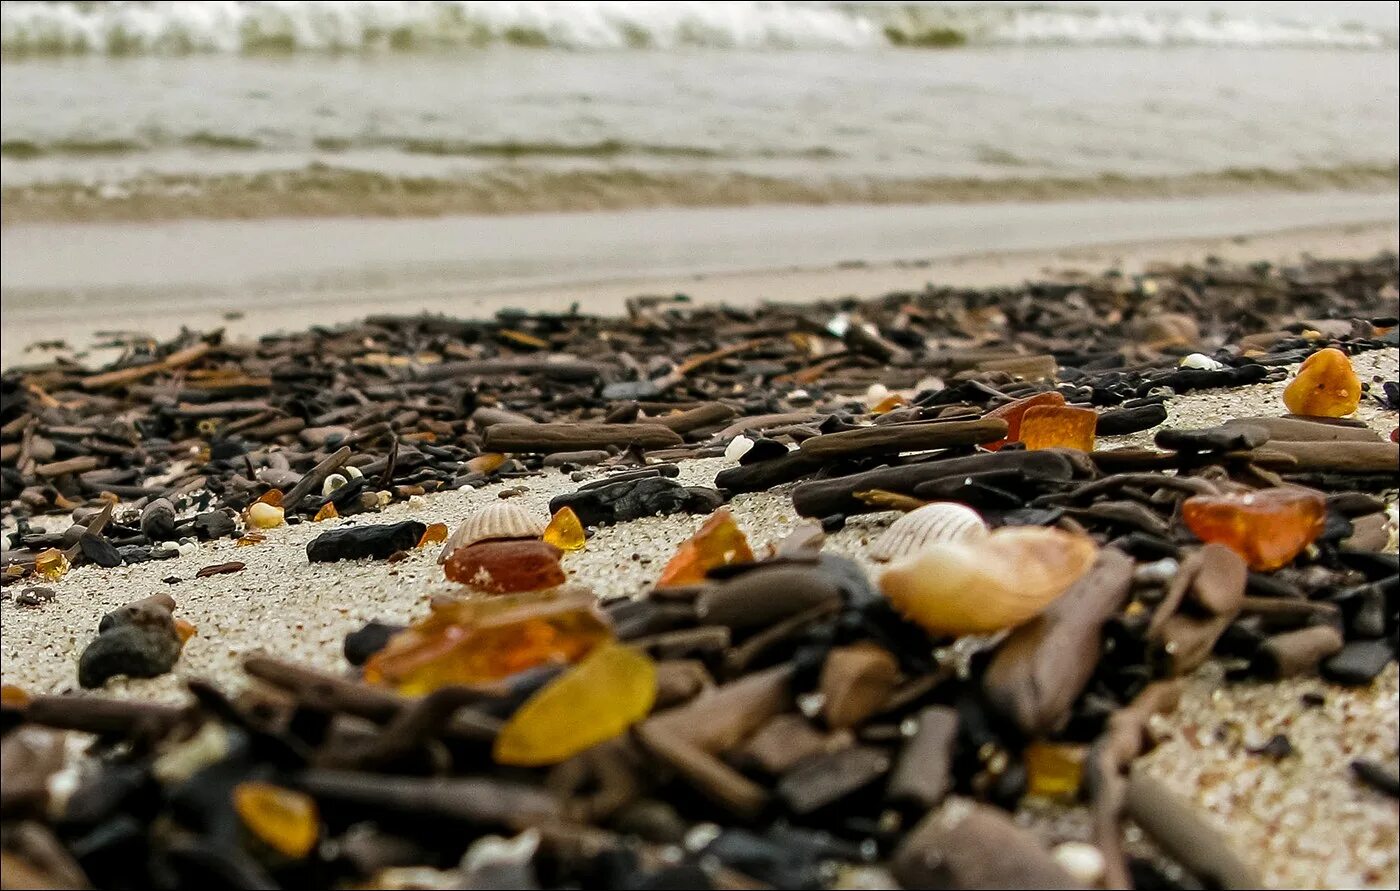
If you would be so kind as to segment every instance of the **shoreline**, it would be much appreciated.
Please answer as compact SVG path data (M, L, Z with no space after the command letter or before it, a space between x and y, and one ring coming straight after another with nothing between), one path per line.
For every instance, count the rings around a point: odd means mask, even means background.
M1168 201L828 208L784 207L720 211L654 211L620 214L553 214L511 218L467 217L415 220L327 220L22 227L6 229L0 240L0 300L6 318L0 366L9 368L53 355L24 349L35 342L62 337L81 352L98 331L142 331L164 339L186 326L242 338L351 321L372 314L440 313L460 317L488 317L505 308L564 311L576 302L590 315L619 315L636 294L686 294L697 302L739 305L874 296L935 285L958 287L1008 286L1067 267L1141 269L1153 262L1199 262L1210 256L1292 262L1304 256L1368 256L1398 248L1400 204L1395 196L1336 194ZM679 245L663 255L648 246L658 242Z

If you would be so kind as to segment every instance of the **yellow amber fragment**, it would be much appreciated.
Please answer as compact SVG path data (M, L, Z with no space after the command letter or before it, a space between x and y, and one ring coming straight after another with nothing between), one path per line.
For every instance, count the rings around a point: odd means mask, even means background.
M1212 496L1200 495L1186 499L1182 506L1182 518L1188 528L1202 541L1223 544L1238 553L1255 571L1270 571L1286 565L1321 534L1325 524L1326 502L1321 493L1299 488L1277 488L1246 493Z
M266 540L266 535L262 533L253 531L247 533L236 540L235 547L246 547L256 545Z
M468 460L465 464L467 470L474 473L489 474L493 472L506 462L506 455L499 453L484 453Z
M566 505L554 514L542 535L544 542L565 551L573 551L583 549L586 543L586 533L576 513Z
M451 684L471 684L494 681L543 664L576 662L602 643L612 639L612 628L596 606L596 598L590 593L556 596L547 591L471 601L434 602L430 616L396 635L364 665L364 677L368 682L392 687L407 695L421 695Z
M339 514L333 502L327 501L317 512L313 519L313 522L321 522L326 520L338 518Z
M1042 406L1031 406L1023 415L1020 427L1020 440L1028 450L1052 448L1070 448L1088 452L1093 450L1095 442L1095 433L1098 416L1094 410L1064 406Z
M174 621L174 627L182 647L191 638L197 635L197 630L196 626L186 620L177 617Z
M249 524L255 527L263 529L274 528L280 526L285 522L283 508L264 502L259 501L250 506L247 513L247 519Z
M902 396L898 394L890 394L869 410L872 415L879 415L887 413L906 404L907 400Z
M863 503L886 510L913 511L929 503L922 499L900 493L879 489L856 491L852 495Z
M42 552L35 558L34 570L50 581L58 581L69 571L71 564L63 552L55 548L51 548Z
M267 504L276 507L281 507L283 503L284 495L280 489L274 488L265 493L258 498L255 503Z
M703 581L709 571L720 566L754 561L754 557L745 535L728 510L722 509L715 512L695 535L681 545L656 582L657 587L690 585Z
M1008 433L1006 438L983 444L983 448L993 451L999 450L1008 442L1019 440L1022 422L1025 414L1029 409L1039 406L1063 406L1065 402L1064 396L1057 391L1050 391L1023 398L999 407L987 413L985 417L1006 420L1008 427Z
M1341 417L1352 414L1357 408L1361 397L1361 383L1346 355L1338 349L1328 348L1317 352L1304 361L1297 375L1288 385L1283 394L1284 404L1293 414L1329 417Z
M425 530L416 547L421 548L433 543L445 541L448 534L448 527L442 523L435 523L429 525Z
M1081 781L1085 747L1077 745L1034 741L1026 748L1023 755L1027 773L1027 794L1054 799L1072 799L1077 795Z
M305 858L314 847L319 834L319 818L315 801L305 794L272 784L260 782L243 782L234 787L233 794L234 808L244 825L252 834L278 852L293 859Z
M30 697L20 686L9 684L0 685L0 703L7 707L20 708L28 704Z
M616 736L649 713L655 700L657 686L655 665L647 655L625 646L605 644L529 698L503 727L495 742L493 756L498 764L537 766L554 764Z

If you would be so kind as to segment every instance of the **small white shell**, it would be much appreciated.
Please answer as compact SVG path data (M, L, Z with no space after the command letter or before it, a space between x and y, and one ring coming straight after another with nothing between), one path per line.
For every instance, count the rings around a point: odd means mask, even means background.
M935 543L955 543L985 537L988 531L987 525L975 510L957 502L935 502L920 507L901 516L876 541L870 551L870 558L879 561L889 561L909 556Z
M1213 371L1223 370L1228 366L1201 353L1191 353L1180 360L1179 367L1190 369Z
M438 563L444 563L452 552L460 548L486 540L536 538L542 536L546 528L544 521L520 505L509 501L502 501L490 504L469 514L447 540L438 558Z
M347 477L337 473L332 473L324 479L322 492L323 496L328 496L341 487L347 484Z
M740 434L730 441L725 450L724 457L729 460L737 461L752 448L754 444L753 440L748 437Z

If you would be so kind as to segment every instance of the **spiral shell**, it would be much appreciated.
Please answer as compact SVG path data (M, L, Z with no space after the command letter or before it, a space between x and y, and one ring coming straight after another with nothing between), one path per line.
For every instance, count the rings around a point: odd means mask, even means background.
M985 537L989 528L975 510L955 502L934 502L920 507L901 516L877 539L870 549L870 558L879 561L898 560L915 554L933 543L962 542Z
M444 563L452 552L462 547L489 540L539 538L545 530L545 522L519 504L501 501L479 509L468 515L446 541L438 557L438 564Z
M986 634L1017 626L1041 612L1089 570L1097 556L1098 546L1087 537L1043 527L1004 527L972 541L935 543L884 571L878 586L896 610L931 633L942 635Z

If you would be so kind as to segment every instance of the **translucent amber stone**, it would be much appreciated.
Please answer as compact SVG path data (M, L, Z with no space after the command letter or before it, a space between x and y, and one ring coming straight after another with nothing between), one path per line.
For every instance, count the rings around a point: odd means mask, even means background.
M555 513L543 533L543 541L564 551L573 551L583 549L586 543L586 534L579 518L572 508L565 506Z
M255 503L261 503L271 505L275 507L281 507L283 503L284 495L282 491L274 488L265 493L258 498Z
M197 627L185 619L176 618L174 621L174 627L177 635L182 646L191 638L197 635Z
M317 512L313 519L313 522L321 522L326 520L338 518L339 514L333 502L327 501Z
M266 535L259 532L249 532L238 538L235 543L235 547L246 547L256 545L266 540Z
M71 564L62 551L54 548L50 548L37 555L34 565L35 571L50 581L56 581L62 578L69 571Z
M736 563L752 562L754 557L745 535L728 510L719 510L712 515L695 535L683 543L663 571L657 583L657 587L689 585L703 581L709 571L720 566Z
M10 707L17 708L27 705L30 700L29 695L19 686L8 684L0 685L0 704Z
M1182 504L1182 517L1187 527L1202 541L1220 543L1239 553L1255 571L1274 570L1289 563L1323 531L1327 504L1321 494L1301 489L1278 488L1242 494L1211 496L1192 496Z
M319 832L319 818L315 801L305 794L268 783L256 782L245 782L237 785L232 792L235 810L246 828L260 840L287 857L298 859L306 857L314 848Z
M391 638L388 644L365 663L364 676L371 683L390 686L407 695L423 695L444 686L494 681L546 663L574 663L613 637L611 627L598 610L592 594L556 597L546 591L532 594L461 602L436 602L427 618Z
M1061 447L1076 449L1087 452L1092 451L1095 443L1095 432L1098 415L1094 410L1062 406L1035 406L1027 410L1023 416L1020 431L1020 440L1030 450Z
M248 522L255 527L265 529L281 526L285 522L283 508L275 506L270 503L259 501L251 505L247 514Z
M454 550L444 565L446 578L484 592L500 594L542 590L562 584L567 579L559 560L562 551L552 545L533 538L495 541L485 541Z
M606 644L594 650L589 656L533 695L515 713L501 731L494 745L494 759L501 764L532 766L554 764L616 736L649 713L656 697L657 683L654 662L644 654L628 647Z
M499 453L485 453L468 460L465 464L467 470L474 473L490 474L506 462L506 455Z
M1346 355L1336 348L1326 348L1315 353L1303 362L1296 377L1288 385L1283 394L1284 404L1293 414L1333 417L1342 417L1353 413L1358 406L1361 394L1361 383Z
M1007 442L1018 441L1024 415L1031 408L1041 406L1065 406L1064 396L1056 391L1049 391L1014 401L988 412L986 417L1004 419L1008 426L1008 434L1005 439L983 444L984 448L995 451L1003 447Z
M448 528L446 524L440 523L435 523L429 525L425 530L416 547L421 548L425 547L430 544L445 541L448 535Z
M1035 796L1058 799L1073 799L1077 794L1081 783L1082 767L1085 751L1083 746L1035 741L1024 750L1023 756L1027 774L1027 793Z
M871 414L878 415L887 413L906 404L907 400L902 396L898 394L891 394L870 409Z

